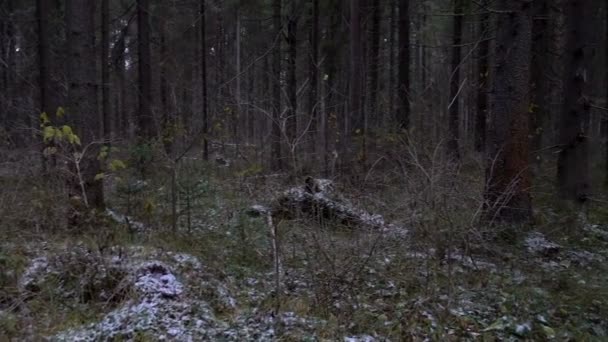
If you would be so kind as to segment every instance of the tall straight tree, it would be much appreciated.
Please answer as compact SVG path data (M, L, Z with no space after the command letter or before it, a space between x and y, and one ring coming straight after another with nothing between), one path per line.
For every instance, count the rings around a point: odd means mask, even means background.
M324 109L323 122L324 162L325 174L328 176L333 173L335 164L335 157L340 146L338 146L338 139L342 138L338 124L337 119L341 101L339 99L341 92L337 91L339 72L339 63L343 56L343 45L342 14L344 8L347 4L341 1L332 1L330 9L330 15L325 42L322 46L323 64L324 80Z
M365 136L366 135L364 123L365 117L362 98L363 94L363 84L362 80L363 70L363 52L361 32L361 2L358 0L351 0L350 17L350 59L349 76L350 80L349 97L349 109L348 113L349 117L344 119L345 127L345 133L344 148L346 152L345 156L349 162L356 155L361 156L360 161L365 162L366 155ZM353 134L356 139L358 151L350 151L352 142Z
M10 133L16 121L16 118L13 113L13 106L15 90L16 59L15 56L16 36L14 18L13 20L14 5L13 0L5 0L0 3L0 8L2 16L1 23L2 34L0 42L2 46L0 51L5 62L0 64L2 80L1 84L4 90L0 96L0 122Z
M530 178L529 165L528 110L532 32L532 16L531 5L528 0L499 0L498 5L495 56L493 71L490 127L487 135L486 176L485 196L487 205L487 219L515 223L527 222L531 217Z
M476 105L475 128L475 150L478 152L483 152L485 147L486 127L486 122L488 107L488 84L490 68L489 67L490 41L488 35L489 30L490 14L485 8L488 0L485 0L482 7L483 13L480 18L479 29L481 35L478 52L477 101Z
M319 0L310 0L310 12L309 45L310 49L309 54L309 81L310 79L309 92L308 107L310 118L310 148L309 152L313 155L316 151L317 127L317 114L318 90L319 86L318 75L319 51Z
M102 122L98 113L97 88L97 78L96 63L90 62L96 60L95 47L95 4L87 0L66 0L66 7L68 50L68 77L69 81L68 92L68 119L81 139L83 146L90 146L82 155L82 160L78 166L80 173L73 183L77 195L82 196L83 200L87 207L91 206L102 209L104 205L103 184L101 179L96 179L96 175L101 171L98 157L99 144L91 144L100 138L100 129Z
M153 133L152 100L152 81L151 60L150 37L149 12L149 0L137 0L138 41L138 65L139 77L138 81L139 99L138 130L138 136L144 139L148 139L152 137Z
M532 97L530 106L532 111L530 116L531 120L530 133L532 137L532 151L540 151L542 146L543 128L543 122L548 112L549 83L547 77L547 73L551 58L549 49L550 49L549 9L549 0L535 0L533 4L534 8L533 35L532 74ZM537 165L541 162L540 154L534 153L533 158Z
M271 152L270 156L271 160L271 169L276 171L282 169L281 148L281 80L281 62L282 22L281 18L282 6L281 0L273 0L273 16L274 42L272 62L272 73L273 77L272 84L272 107Z
M604 4L605 26L605 59L604 63L605 67L605 86L606 92L605 101L605 105L608 109L608 5ZM605 157L605 175L604 184L608 186L608 116L605 116L603 122L604 127L604 131Z
M388 112L392 114L395 107L394 103L395 101L395 43L397 35L397 2L400 0L390 0L390 17L389 40L389 52L388 85L389 89L388 100Z
M410 23L409 4L409 0L399 0L399 62L398 60L399 68L398 86L399 110L399 115L398 120L401 129L408 130L410 121L410 78L409 74L410 60L410 53L409 48L410 40L409 27Z
M297 109L298 105L297 100L297 80L296 76L297 48L297 28L298 22L297 1L291 1L291 5L289 12L287 26L287 44L288 48L287 63L287 86L288 108L288 113L286 119L286 131L289 144L295 144L295 141L297 133Z
M110 60L109 51L110 45L109 41L110 31L110 0L101 0L101 27L102 31L101 52L102 102L103 132L104 139L109 139L112 131L111 127L113 122L111 117L110 100Z
M588 125L591 106L588 77L590 77L593 52L593 10L594 2L590 0L567 0L565 9L566 17L566 38L564 92L565 101L560 123L560 140L561 148L558 159L558 175L559 194L562 199L582 203L586 200L590 190Z
M203 122L203 158L206 162L209 158L208 137L209 132L208 107L207 82L207 57L206 34L206 0L200 0L200 40L201 58L200 62L201 78L200 80L201 84L202 116Z
M452 160L456 161L460 159L459 144L459 132L460 108L459 103L460 81L461 57L461 51L464 9L463 0L454 0L454 11L455 15L453 19L452 48L451 70L450 87L449 129L448 151Z
M51 79L51 64L50 39L49 35L51 34L50 23L50 2L43 0L37 0L38 33L39 75L40 109L41 112L46 112L49 116L55 110L52 106L53 95L51 94L52 90Z
M369 123L367 124L375 126L379 123L378 112L378 87L379 77L380 55L380 30L381 14L382 8L380 4L380 0L372 0L372 23L371 28L369 31L369 38L370 42L368 70L369 77L368 88L369 97L367 114Z

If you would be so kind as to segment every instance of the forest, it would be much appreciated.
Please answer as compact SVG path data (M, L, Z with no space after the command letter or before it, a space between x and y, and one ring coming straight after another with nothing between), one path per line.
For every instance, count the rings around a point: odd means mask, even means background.
M608 340L608 2L587 0L0 0L0 341L570 341Z

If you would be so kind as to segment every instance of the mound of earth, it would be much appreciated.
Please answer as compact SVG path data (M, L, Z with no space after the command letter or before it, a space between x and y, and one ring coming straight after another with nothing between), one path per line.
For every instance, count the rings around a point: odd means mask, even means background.
M146 249L142 247L114 248L103 254L89 250L80 244L53 253L49 252L32 259L19 281L19 290L25 298L50 291L67 302L107 303L108 310L95 322L67 329L46 338L51 341L135 341L144 340L189 341L208 340L241 341L245 340L268 341L277 340L280 336L298 339L315 337L314 331L323 321L300 317L290 312L276 314L255 309L243 310L233 295L235 288L232 280L221 281L204 267L196 257L190 255Z

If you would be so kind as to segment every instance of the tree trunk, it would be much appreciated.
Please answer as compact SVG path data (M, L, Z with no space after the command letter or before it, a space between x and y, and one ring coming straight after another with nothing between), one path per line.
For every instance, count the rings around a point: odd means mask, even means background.
M281 148L281 85L280 81L281 75L281 52L282 30L281 9L282 7L281 0L273 0L273 11L274 41L272 64L273 83L272 90L272 115L271 154L271 169L275 171L282 169Z
M39 42L38 46L39 62L39 80L40 102L40 111L46 113L50 116L55 113L56 108L52 108L53 91L51 83L51 67L50 36L51 32L49 20L51 2L43 0L37 0L38 34Z
M350 27L350 59L349 76L350 80L349 97L349 109L348 114L349 118L345 118L345 137L344 144L345 155L347 162L346 167L349 167L348 162L356 160L364 164L366 157L366 143L365 139L366 135L364 124L365 117L362 98L363 94L363 52L361 32L361 4L360 0L351 0ZM355 141L356 151L350 151L353 137Z
M395 107L394 101L395 99L395 46L397 26L397 0L391 0L390 9L390 20L389 43L389 57L388 80L389 85L388 104L388 112L390 116L390 119L393 119L393 111Z
M311 13L309 39L310 48L309 71L309 79L310 83L309 90L309 100L310 130L309 138L310 142L309 152L316 158L315 156L317 144L316 143L318 127L317 120L317 114L318 90L319 84L318 80L319 46L319 0L311 0Z
M368 118L368 125L375 128L379 123L378 112L378 88L380 60L380 22L382 9L380 5L380 0L373 0L372 9L372 23L369 35L370 43L370 55L368 67L369 71L369 96L367 116ZM370 128L366 124L366 129Z
M149 12L149 0L137 0L138 39L138 62L139 78L138 82L139 98L138 133L139 138L147 140L153 137L152 95L151 88L152 79L151 64L150 37Z
M480 25L481 41L479 45L478 56L478 72L476 113L475 122L475 150L478 152L484 152L486 136L486 122L488 107L488 84L490 68L489 67L490 42L488 37L490 16L488 12L484 12L480 19Z
M128 107L127 102L126 70L125 63L126 43L128 32L129 24L126 24L121 30L120 34L113 48L112 56L113 64L117 74L117 97L119 103L116 109L116 114L115 118L116 122L116 132L121 135L126 135L129 130Z
M605 68L605 86L604 84L606 90L604 106L608 109L608 5L604 4L605 26L605 39L604 43L605 53L605 58L604 62ZM608 116L604 115L602 122L603 128L604 149L605 157L604 155L605 162L604 186L608 186Z
M100 138L100 129L102 122L98 114L96 64L91 62L96 60L95 47L95 4L86 0L66 0L68 40L68 59L69 71L68 78L69 82L68 93L68 117L74 129L82 141L82 147L89 146L82 157L82 161L75 167L81 171L76 177L75 195L81 196L86 205L102 209L104 205L102 180L96 180L95 176L101 171L98 157L99 144L88 145ZM80 183L84 187L85 193L80 192Z
M530 116L531 121L530 134L532 138L531 145L533 151L532 156L535 165L540 167L541 155L538 151L542 149L543 127L543 122L548 112L548 103L547 99L549 95L547 65L552 58L549 54L549 41L550 37L549 26L549 4L548 0L535 0L534 5L533 38L532 65L532 97L530 107L532 112Z
M9 136L13 136L13 130L18 118L14 113L14 101L16 84L15 83L16 64L15 55L15 45L16 39L13 15L14 9L12 0L4 0L0 8L4 11L5 16L2 18L3 38L0 42L3 47L3 53L2 58L7 60L1 64L2 75L5 92L4 90L0 96L2 99L0 110L0 121L9 133Z
M559 194L562 199L582 204L588 198L590 187L589 164L589 142L587 128L591 105L589 94L589 86L588 79L592 71L591 66L593 54L593 47L591 39L593 27L592 14L593 3L591 0L569 0L566 4L566 49L565 54L566 68L564 77L565 89L564 96L565 100L560 125L560 137L561 149L558 159L558 175Z
M287 71L287 82L288 110L286 121L286 133L291 155L290 156L292 170L294 171L297 166L296 158L298 149L296 145L298 118L297 110L298 106L297 101L297 82L296 73L297 51L297 33L298 17L296 11L297 1L292 1L287 27L287 35L288 55L287 60L288 64Z
M528 101L530 74L532 20L530 3L526 0L500 0L497 25L495 58L493 73L490 125L487 138L486 175L486 219L513 223L529 222L531 214L529 158Z
M235 7L235 20L236 24L235 31L235 98L235 109L233 113L233 138L236 149L235 157L239 155L239 128L242 115L242 100L241 63L241 20L238 2Z
M113 121L111 116L110 95L110 84L109 55L110 15L110 0L102 0L102 8L101 6L102 18L101 67L102 85L102 105L103 127L103 135L104 139L110 139L113 130L112 127Z
M203 131L203 159L208 162L209 158L208 135L209 134L208 105L207 82L207 57L206 34L206 11L205 0L200 0L200 16L201 20L200 25L200 38L201 60L200 59L201 67L201 89L202 109Z
M399 0L399 64L398 97L400 102L399 107L399 116L398 120L401 129L406 131L409 129L410 117L410 82L409 69L410 63L409 40L410 40L409 33L409 0Z
M174 133L171 127L174 124L169 105L168 65L170 56L168 50L168 21L166 17L168 10L165 2L162 2L159 7L158 23L160 39L160 54L159 58L160 62L158 66L160 73L160 103L162 135L164 148L168 156L171 152L173 143L175 139Z
M453 21L453 32L451 69L450 90L449 126L448 152L453 161L457 161L460 159L459 144L460 103L459 98L460 85L461 53L463 22L463 0L454 0L454 11L455 15Z
M338 84L338 64L342 56L341 33L342 6L346 5L339 1L335 1L331 10L331 15L329 21L329 27L327 31L327 44L323 44L323 54L325 59L323 71L327 75L325 86L326 91L325 98L323 121L324 135L324 162L325 174L329 177L333 174L335 164L334 164L339 142L338 140L343 138L338 123L338 111L339 107L338 96L339 92L335 91Z

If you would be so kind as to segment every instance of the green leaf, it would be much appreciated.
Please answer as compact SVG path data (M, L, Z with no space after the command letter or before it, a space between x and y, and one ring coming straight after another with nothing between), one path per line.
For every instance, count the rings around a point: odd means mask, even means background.
M45 143L47 143L52 140L55 136L56 134L56 130L54 127L50 126L47 126L43 128L43 139Z
M95 175L94 180L96 181L101 180L105 178L105 174L103 173L97 173L99 174Z
M63 125L61 129L64 134L64 135L68 136L74 134L70 126L66 125Z
M65 114L65 111L63 107L59 106L57 109L56 113L56 117L58 118L62 118Z
M127 166L126 165L123 161L118 159L115 159L111 161L109 165L109 169L112 171L116 171L124 169L126 169Z
M80 145L81 143L79 137L75 134L70 126L64 125L61 130L63 134L67 139L70 144L75 145Z
M40 116L41 126L42 127L50 123L50 121L46 112L42 112Z

